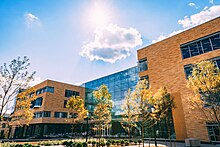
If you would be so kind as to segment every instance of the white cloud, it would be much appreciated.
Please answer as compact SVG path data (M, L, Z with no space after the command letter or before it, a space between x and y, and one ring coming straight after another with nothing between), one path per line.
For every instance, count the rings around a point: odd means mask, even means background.
M196 6L196 4L191 2L192 3L187 4L192 7Z
M131 52L131 49L143 44L142 43L141 35L136 29L132 28L122 28L115 24L109 24L109 25L96 29L94 33L95 35L94 41L88 43L82 46L82 50L80 54L82 56L87 58L92 61L97 60L101 60L105 62L115 63L118 60L120 60L130 56Z
M209 3L214 4L214 0L209 0Z
M204 8L201 12L194 14L190 16L186 16L182 19L178 20L178 24L182 25L183 29L176 31L173 32L167 35L160 35L157 39L153 40L152 39L152 43L155 43L164 39L172 36L179 33L184 31L197 25L199 25L210 20L220 16L220 5L215 5L217 6L206 7L208 6L204 7Z
M188 17L189 16L185 16L184 19L179 20L178 23L178 24L182 25L183 28L186 28L193 27L193 26L201 24L214 18L220 16L220 5L215 5L217 6L213 6L207 9L207 8L196 14L192 15Z
M205 10L206 10L210 7L206 6L202 9Z
M24 16L26 25L29 27L32 27L33 25L40 26L41 24L40 19L36 16L31 13L25 13Z

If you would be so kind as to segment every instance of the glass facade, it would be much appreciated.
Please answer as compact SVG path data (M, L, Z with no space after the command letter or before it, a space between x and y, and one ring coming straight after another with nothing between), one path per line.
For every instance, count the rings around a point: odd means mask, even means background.
M133 91L139 79L138 71L138 67L137 66L130 68L123 71L112 74L95 80L85 83L86 92L86 96L85 100L87 109L91 112L94 110L94 106L95 102L93 95L93 91L98 89L102 84L105 84L108 88L108 89L112 96L113 103L113 107L112 111L113 117L117 115L120 115L122 111L121 108L121 106L128 90L130 87L131 91Z
M198 55L202 54L215 50L220 49L220 32L213 34L199 39L183 45L181 45L182 58L184 59Z

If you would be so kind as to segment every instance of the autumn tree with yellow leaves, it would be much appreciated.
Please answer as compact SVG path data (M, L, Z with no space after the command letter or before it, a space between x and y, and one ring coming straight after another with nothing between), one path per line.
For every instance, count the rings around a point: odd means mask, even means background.
M220 74L219 70L212 61L202 61L198 63L193 65L192 74L188 78L187 83L187 87L193 91L194 93L193 97L188 98L188 103L189 101L193 109L197 109L201 111L203 115L203 117L206 122L217 122L219 130L220 130Z
M123 111L122 114L122 119L121 124L124 129L128 132L129 140L131 137L131 132L132 128L135 128L136 126L137 121L138 123L137 107L136 108L135 103L132 97L132 94L130 89L129 88L126 96L124 100L124 102L121 107L122 111Z
M74 124L77 124L75 123L85 120L83 119L87 117L87 112L88 112L85 108L85 104L84 99L79 96L72 96L67 102L66 107L69 111L69 115L68 120L70 120L72 123L72 136L73 134Z
M96 103L93 115L93 117L92 117L95 124L95 129L97 129L99 134L99 144L100 142L101 136L101 132L102 130L110 127L112 118L111 116L112 104L111 95L108 91L108 88L105 84L101 85L99 89L93 92L94 98L95 96L95 101Z
M159 89L158 90L154 95L153 97L149 97L148 102L151 107L152 110L150 115L151 115L152 120L154 121L153 125L155 125L160 122L163 121L165 121L167 125L168 135L168 136L170 140L171 133L172 115L172 109L176 108L175 107L175 105L173 97L171 97L170 93L168 93L167 89L164 87L163 87Z
M33 109L30 108L32 104L30 103L36 100L36 92L34 87L32 87L27 89L22 92L21 92L16 96L16 100L15 111L11 116L11 124L14 125L21 125L19 126L25 125L29 125L30 121L33 119L34 113Z
M135 109L137 110L138 120L141 124L141 134L143 147L144 147L144 132L146 124L151 120L151 117L150 106L148 102L148 100L152 97L152 93L148 88L148 82L145 78L144 80L140 80L137 84L135 89L133 93L133 99L135 103Z

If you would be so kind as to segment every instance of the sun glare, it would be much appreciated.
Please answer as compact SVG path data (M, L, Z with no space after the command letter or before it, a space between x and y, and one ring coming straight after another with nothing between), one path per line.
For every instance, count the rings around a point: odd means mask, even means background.
M109 23L111 15L110 14L107 7L104 5L100 5L102 4L95 3L91 8L89 14L88 19L91 25L95 27L99 27L107 24L108 23Z

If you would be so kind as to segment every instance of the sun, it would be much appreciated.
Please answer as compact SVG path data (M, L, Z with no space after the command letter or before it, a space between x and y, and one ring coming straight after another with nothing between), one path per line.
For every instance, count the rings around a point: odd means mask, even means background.
M110 22L111 16L111 14L107 7L105 5L98 3L94 3L93 6L90 7L90 12L89 10L88 18L90 25L94 26L95 27L100 27L105 25Z

